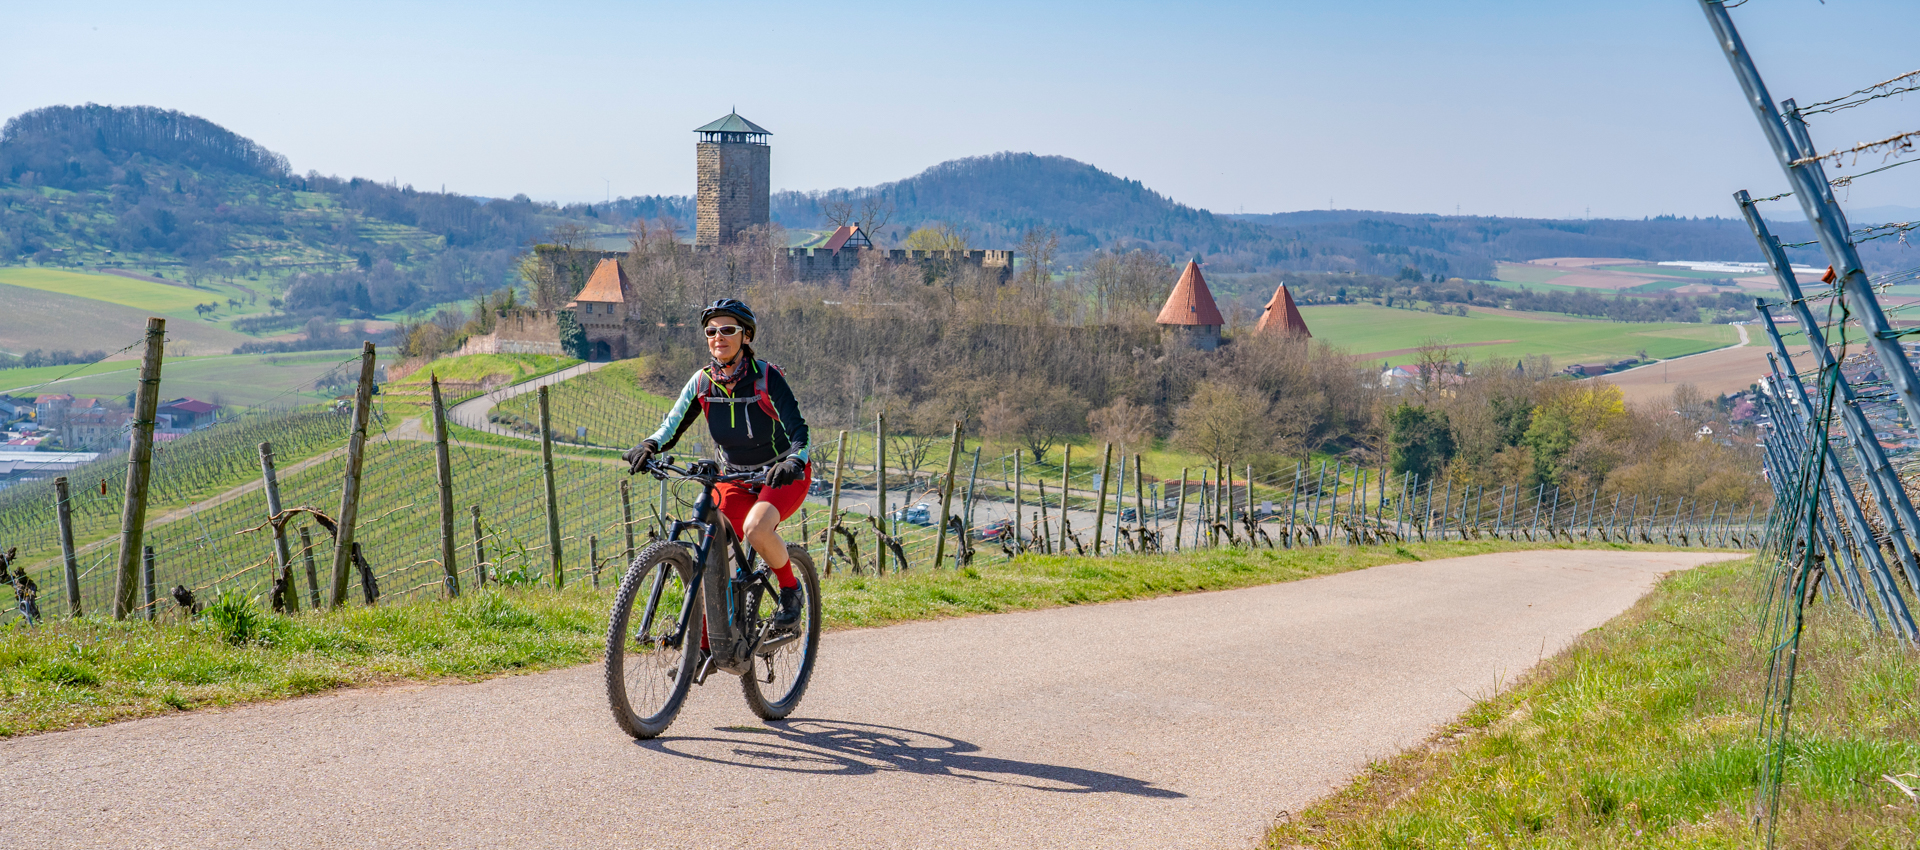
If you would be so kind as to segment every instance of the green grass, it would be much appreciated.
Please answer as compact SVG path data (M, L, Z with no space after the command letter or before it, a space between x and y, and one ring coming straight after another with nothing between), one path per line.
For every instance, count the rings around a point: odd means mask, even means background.
M188 620L171 611L157 624L87 618L0 629L0 736L20 735L190 709L289 697L341 687L404 679L473 678L592 662L600 656L612 587L590 591L581 581L566 590L493 588L451 601L429 599L290 616L264 614L209 616ZM825 624L829 628L869 627L912 620L1023 610L1260 585L1404 561L1548 546L1489 542L1457 542L1357 549L1333 546L1289 551L1224 550L1171 556L1128 556L1104 558L1026 557L1010 562L987 556L972 569L912 572L884 577L836 576L823 582Z
M549 408L554 429L560 439L574 440L579 426L588 428L587 442L598 445L628 447L636 445L656 428L672 404L672 399L652 394L641 388L640 381L645 371L645 360L636 358L609 364L593 372L554 385L549 391ZM538 394L529 393L509 399L496 406L495 413L515 417L537 435L538 411Z
M1464 318L1366 305L1303 306L1302 313L1316 339L1348 349L1356 355L1415 348L1436 337L1457 344L1512 340L1508 342L1459 348L1457 356L1473 360L1513 361L1527 355L1547 355L1560 364L1622 359L1644 349L1652 359L1665 359L1724 347L1738 342L1737 333L1728 325L1681 323L1631 323L1574 319L1536 320L1473 311ZM1401 364L1413 362L1415 354L1367 358Z
M286 354L229 355L171 358L162 361L162 385L165 398L188 396L236 408L269 403L292 406L332 397L336 392L314 390L314 381L343 362L358 357L358 351L323 351ZM68 393L80 397L123 398L137 384L138 360L104 362L82 369L74 379L45 387L43 391ZM0 371L0 392L9 392L42 384L81 367L61 366Z
M45 268L16 268L0 268L0 284L69 295L126 306L154 313L197 318L193 307L211 301L220 301L222 313L227 310L224 293L173 286L112 275L85 273Z
M1765 671L1753 602L1757 581L1752 560L1709 565L1670 576L1629 612L1585 636L1506 694L1480 704L1423 748L1374 765L1353 784L1275 829L1266 840L1269 848L1576 847L1744 848L1762 845L1747 823L1760 751L1756 736ZM1780 847L1913 847L1920 836L1920 807L1880 776L1920 773L1920 656L1872 633L1860 617L1839 605L1816 603L1802 647L1791 751L1786 771Z

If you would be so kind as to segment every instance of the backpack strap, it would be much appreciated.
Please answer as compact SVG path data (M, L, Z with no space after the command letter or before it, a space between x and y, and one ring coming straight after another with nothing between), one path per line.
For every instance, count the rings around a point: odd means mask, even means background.
M709 416L709 397L714 389L714 385L706 370L703 368L695 374L693 389L693 393L701 409L703 416Z
M779 415L772 401L768 387L768 375L770 371L779 370L777 366L763 360L757 362L758 369L754 386L759 406L774 422L779 423Z

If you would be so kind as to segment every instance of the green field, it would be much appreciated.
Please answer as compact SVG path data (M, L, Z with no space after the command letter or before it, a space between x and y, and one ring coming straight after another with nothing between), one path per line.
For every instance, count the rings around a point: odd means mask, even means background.
M1498 263L1496 274L1500 282L1536 284L1550 283L1551 281L1569 272L1526 264L1506 263Z
M1464 318L1366 305L1304 306L1301 311L1316 339L1344 348L1359 356L1416 348L1435 338L1457 345L1512 340L1460 348L1456 356L1473 360L1512 361L1528 355L1548 355L1558 364L1620 360L1644 349L1651 358L1666 359L1737 344L1739 336L1731 326L1683 323L1627 323L1566 318L1532 319L1473 312ZM1401 365L1415 360L1412 352L1388 356L1372 356L1367 359Z
M162 363L162 395L167 398L189 396L228 406L243 407L269 403L290 406L332 397L336 393L315 390L313 384L321 375L358 356L357 351L323 351L288 354L230 355L169 359ZM0 393L60 392L82 397L119 398L133 390L137 377L137 361L108 361L88 367L74 366L41 367L33 369L0 370ZM47 387L44 383L78 369L81 375Z
M194 309L195 305L215 301L220 302L220 311L224 316L229 309L224 302L231 295L222 288L203 289L174 286L112 275L85 273L53 269L12 267L0 269L0 284L69 295L126 306L151 313L197 319ZM258 310L265 310L265 305L257 305Z
M1703 272L1681 267L1667 267L1655 265L1610 265L1594 267L1599 270L1682 278L1695 278L1704 280L1733 278L1741 275L1722 272Z

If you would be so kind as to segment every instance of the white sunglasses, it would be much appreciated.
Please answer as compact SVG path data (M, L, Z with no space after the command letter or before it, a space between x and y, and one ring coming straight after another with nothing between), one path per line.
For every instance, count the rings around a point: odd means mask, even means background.
M721 326L709 326L704 329L705 335L709 338L720 336L732 337L743 331L742 326L736 325L725 325Z

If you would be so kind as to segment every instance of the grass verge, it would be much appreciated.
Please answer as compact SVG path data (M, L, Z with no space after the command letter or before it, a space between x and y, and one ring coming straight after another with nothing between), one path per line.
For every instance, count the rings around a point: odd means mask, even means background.
M283 698L349 686L402 680L467 679L586 663L599 658L612 589L574 588L493 588L449 601L433 599L288 616L265 614L246 598L230 592L195 619L171 613L155 624L88 618L0 629L0 738L196 708ZM1294 550L1221 550L1165 556L1070 557L1032 556L960 570L918 571L884 577L839 575L824 581L824 615L827 628L868 627L911 620L1033 609L1261 585L1359 569L1389 563L1534 548L1572 548L1576 546L1483 541L1354 548L1331 546Z
M1760 751L1756 732L1766 668L1753 599L1759 584L1753 560L1708 565L1668 577L1636 606L1551 659L1510 692L1480 704L1421 748L1373 765L1349 787L1272 829L1268 848L1587 847L1742 848L1763 844L1749 823ZM1782 847L1913 847L1920 836L1920 807L1882 776L1920 773L1920 657L1882 637L1845 607L1816 602L1803 643L1779 828Z

